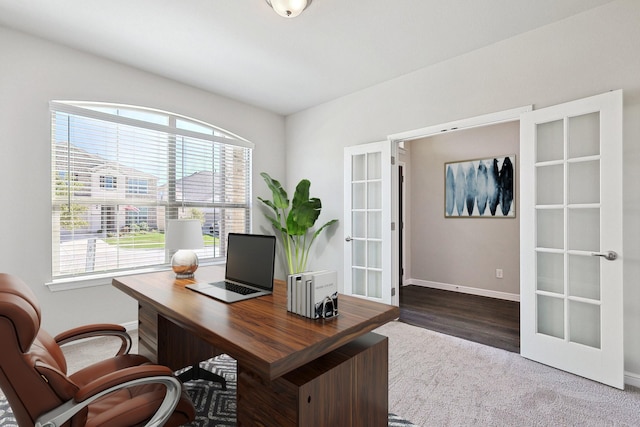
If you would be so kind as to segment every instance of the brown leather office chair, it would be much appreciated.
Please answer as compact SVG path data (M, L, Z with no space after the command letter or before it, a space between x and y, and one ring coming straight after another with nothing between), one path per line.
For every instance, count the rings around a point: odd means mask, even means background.
M32 290L21 279L5 274L0 274L0 387L9 401L19 426L89 426L94 427L143 426L178 426L193 420L195 416L194 407L181 384L168 367L151 364L144 356L128 354L132 342L123 326L104 324L77 328L59 335L54 338L40 328L41 310ZM66 361L59 345L80 338L84 338L99 335L116 335L122 339L122 345L117 355L68 375Z

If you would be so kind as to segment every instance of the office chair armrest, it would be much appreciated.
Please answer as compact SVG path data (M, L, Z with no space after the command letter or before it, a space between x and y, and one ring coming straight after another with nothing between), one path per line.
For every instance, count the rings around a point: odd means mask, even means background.
M103 376L79 388L74 397L76 401L81 402L96 394L113 387L117 387L120 384L143 378L164 376L171 377L175 377L174 373L166 366L158 365L140 365L119 370Z
M116 324L92 324L90 325L80 326L58 334L54 339L60 346L80 339L105 336L115 336L121 339L122 343L120 348L116 355L128 354L132 346L132 340L124 327Z
M158 365L146 365L122 369L91 382L80 388L72 399L60 406L42 415L36 420L35 427L59 426L63 424L80 411L98 399L112 392L125 388L155 383L160 383L166 385L167 391L161 404L157 411L146 425L148 427L159 427L163 425L176 408L182 393L182 384L173 374L169 368Z

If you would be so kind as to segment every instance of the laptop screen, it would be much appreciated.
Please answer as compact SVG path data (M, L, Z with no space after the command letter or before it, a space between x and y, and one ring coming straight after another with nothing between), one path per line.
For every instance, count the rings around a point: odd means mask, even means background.
M276 240L275 236L249 234L229 233L228 236L225 279L230 280L268 290L272 290L274 277L274 267Z

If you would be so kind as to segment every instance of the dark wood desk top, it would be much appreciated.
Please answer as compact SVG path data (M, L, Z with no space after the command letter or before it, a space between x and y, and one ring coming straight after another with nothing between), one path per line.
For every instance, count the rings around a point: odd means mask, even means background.
M186 285L194 282L222 280L225 268L213 266L197 269L194 279L176 279L172 271L126 276L113 279L114 286L139 301L143 301L153 306L160 314L228 354L249 369L267 379L272 380L309 362L398 317L400 308L346 295L339 294L339 316L333 319L313 320L288 312L286 308L286 284L276 280L273 295L265 296L228 304L187 289Z

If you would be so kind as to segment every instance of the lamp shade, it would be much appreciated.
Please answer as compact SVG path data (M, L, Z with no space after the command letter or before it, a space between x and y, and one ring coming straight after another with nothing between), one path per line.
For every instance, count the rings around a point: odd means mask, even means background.
M292 18L300 15L311 2L311 0L266 0L269 5L273 8L275 12L281 16L288 18Z
M177 250L171 260L171 266L178 279L192 278L199 265L198 255L192 250L204 247L200 220L182 219L176 220L167 220L167 224L165 236L165 248L171 250Z
M175 219L167 221L165 237L165 248L173 250L182 249L199 249L204 247L203 237L200 220L194 219Z

